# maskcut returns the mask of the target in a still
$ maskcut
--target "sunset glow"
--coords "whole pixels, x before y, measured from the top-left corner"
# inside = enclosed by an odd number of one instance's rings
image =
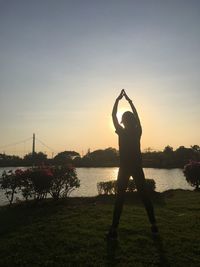
[[[200,126],[199,122],[200,108],[199,102],[200,96],[200,78],[199,74],[200,64],[199,48],[200,40],[200,3],[196,1],[183,1],[180,6],[180,1],[167,1],[159,4],[149,1],[47,1],[0,1],[0,30],[1,34],[0,51],[0,95],[1,129],[0,152],[23,155],[31,150],[31,143],[26,143],[9,147],[4,146],[31,137],[33,133],[49,147],[44,147],[38,140],[36,149],[51,155],[64,150],[75,150],[81,153],[100,148],[113,147],[117,148],[117,138],[114,132],[111,115],[114,102],[121,89],[125,88],[136,106],[143,127],[142,148],[151,147],[157,150],[162,149],[169,144],[175,148],[181,145],[188,146],[199,143]],[[122,113],[129,108],[126,101],[122,100],[119,106],[118,118],[120,122]]]

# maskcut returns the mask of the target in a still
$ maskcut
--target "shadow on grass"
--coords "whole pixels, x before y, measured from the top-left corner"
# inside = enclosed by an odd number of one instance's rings
[[[163,244],[163,238],[160,236],[158,236],[153,238],[154,244],[155,247],[159,256],[159,266],[162,267],[169,267],[171,266],[166,256],[165,251]]]
[[[107,240],[106,245],[107,258],[106,261],[106,266],[117,266],[120,262],[119,252],[120,248],[119,241],[117,240]],[[163,244],[163,240],[162,237],[158,236],[153,238],[154,245],[158,254],[159,258],[159,267],[171,267],[171,266],[166,256],[165,251]]]
[[[109,240],[109,238],[106,242],[107,259],[106,266],[114,266],[118,264],[119,262],[119,258],[117,256],[117,251],[119,247],[119,243],[118,240]]]
[[[137,192],[130,192],[132,193],[126,192],[125,199],[125,203],[132,204],[137,204],[142,203],[140,197]],[[149,195],[152,200],[154,204],[163,206],[163,205],[167,204],[165,202],[165,195],[162,193],[157,192],[153,192],[149,194]],[[96,201],[103,204],[114,204],[115,199],[115,195],[100,195],[96,197]]]
[[[58,212],[57,206],[57,203],[56,203],[51,200],[45,200],[47,201],[42,202],[44,201],[39,202],[33,201],[23,202],[18,204],[14,204],[11,206],[4,206],[0,208],[0,235],[3,236],[13,232],[33,223],[33,222],[44,219],[47,220],[49,216]],[[61,204],[59,203],[58,203],[59,206]]]

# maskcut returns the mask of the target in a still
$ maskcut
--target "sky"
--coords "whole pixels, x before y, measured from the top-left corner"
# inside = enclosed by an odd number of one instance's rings
[[[200,95],[200,0],[170,0],[166,1],[152,0],[45,0],[0,0],[0,125],[1,129],[0,152],[22,155],[31,151],[31,139],[18,145],[6,146],[31,138],[32,134],[36,133],[36,152],[41,150],[49,155],[66,150],[75,150],[82,154],[86,153],[88,149],[92,150],[110,147],[118,148],[118,141],[112,124],[111,113],[115,99],[123,87],[132,100],[139,114],[143,130],[141,145],[143,150],[149,147],[156,150],[161,150],[167,145],[177,148],[182,145],[188,147],[195,144],[200,145],[200,107],[199,103]],[[128,103],[123,99],[119,105],[119,114],[129,109]]]

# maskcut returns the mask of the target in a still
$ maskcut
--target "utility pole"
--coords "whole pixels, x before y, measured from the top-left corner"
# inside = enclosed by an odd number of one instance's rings
[[[33,133],[33,138],[32,151],[32,165],[34,168],[35,162],[35,133]]]

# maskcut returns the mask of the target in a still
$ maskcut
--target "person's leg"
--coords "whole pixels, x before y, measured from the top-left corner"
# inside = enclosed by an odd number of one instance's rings
[[[117,184],[117,190],[115,202],[113,214],[113,218],[112,223],[110,230],[110,234],[112,235],[112,233],[116,232],[119,222],[123,207],[125,193],[130,175],[129,172],[121,168],[120,168],[118,173]]]
[[[157,228],[156,226],[156,222],[153,205],[149,196],[149,194],[146,188],[146,183],[144,173],[142,167],[135,169],[133,173],[133,176],[135,180],[137,190],[139,194],[147,212],[148,217],[150,222],[151,223],[153,228]]]

